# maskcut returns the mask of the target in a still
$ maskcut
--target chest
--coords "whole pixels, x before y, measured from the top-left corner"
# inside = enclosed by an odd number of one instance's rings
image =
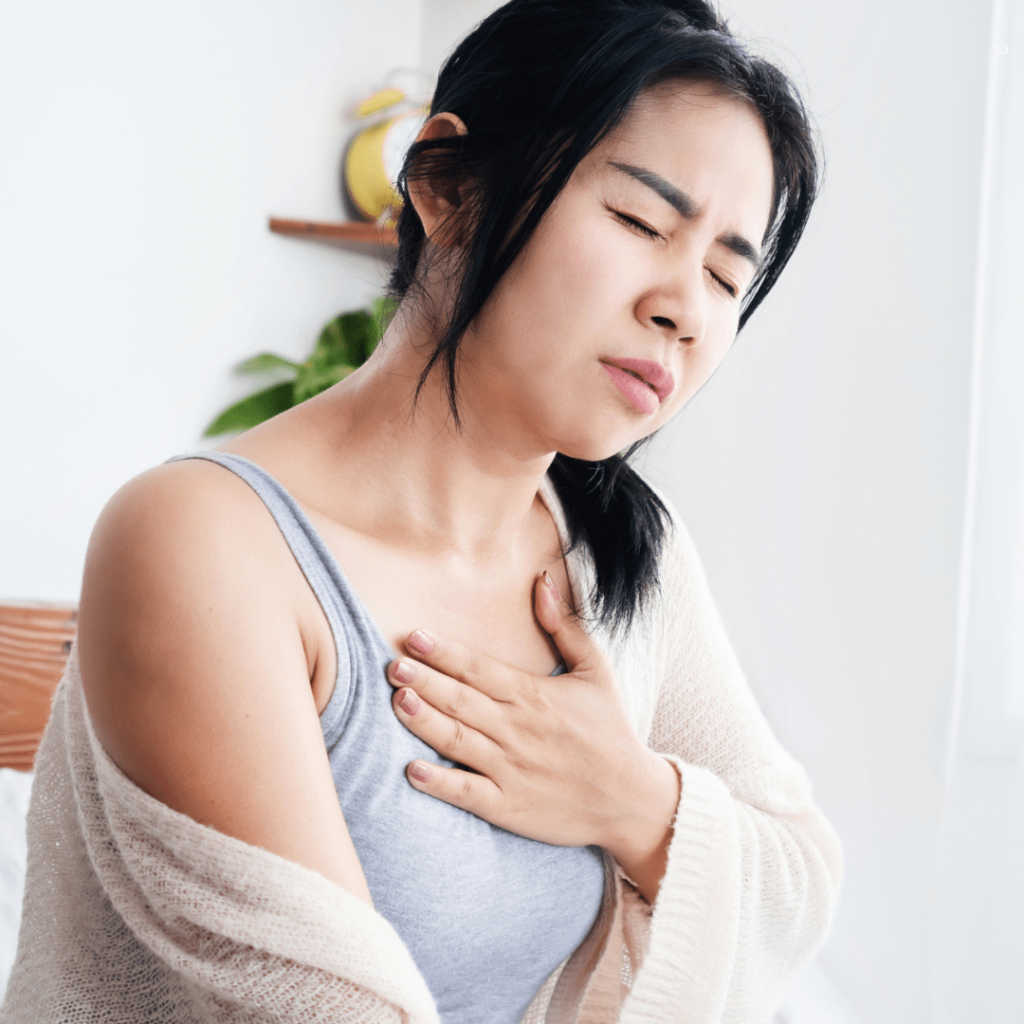
[[[481,565],[467,564],[451,558],[395,549],[347,528],[313,510],[305,510],[376,625],[395,652],[403,652],[405,638],[419,627],[533,673],[548,674],[563,660],[547,633],[538,624],[534,611],[534,581],[547,570],[563,595],[573,596],[555,528],[525,553]],[[317,608],[310,603],[308,623],[318,649],[313,687],[320,711],[333,688],[336,666],[333,640]]]
[[[603,855],[599,849],[549,846],[502,830],[473,815],[414,790],[405,779],[404,768],[415,757],[452,765],[402,727],[390,710],[390,690],[383,673],[391,654],[370,623],[339,608],[338,679],[321,721],[330,766],[344,815],[376,907],[401,936],[431,989],[444,1024],[515,1024],[551,972],[583,941],[600,907],[604,883]]]

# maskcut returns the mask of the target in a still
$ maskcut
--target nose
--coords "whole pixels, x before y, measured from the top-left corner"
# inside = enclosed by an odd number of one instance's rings
[[[698,272],[678,273],[644,295],[637,304],[635,314],[640,322],[667,338],[679,341],[689,346],[699,344],[704,338],[707,325],[707,297],[702,266]]]

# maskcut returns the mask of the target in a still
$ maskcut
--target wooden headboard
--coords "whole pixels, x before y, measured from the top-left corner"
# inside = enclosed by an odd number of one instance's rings
[[[50,712],[52,694],[63,673],[77,626],[77,610],[75,606],[34,602],[0,602],[0,767],[10,767],[25,771],[30,770]]]

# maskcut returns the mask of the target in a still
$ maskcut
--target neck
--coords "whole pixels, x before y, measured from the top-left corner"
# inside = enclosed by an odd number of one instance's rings
[[[471,386],[459,397],[460,426],[456,428],[439,366],[434,368],[417,396],[416,389],[431,348],[426,337],[404,319],[393,324],[369,361],[342,383],[307,403],[306,415],[315,419],[332,464],[322,478],[331,481],[330,490],[346,504],[344,514],[336,516],[363,533],[395,539],[421,550],[442,551],[474,562],[500,558],[524,535],[538,511],[537,490],[555,455],[507,417],[474,401]]]

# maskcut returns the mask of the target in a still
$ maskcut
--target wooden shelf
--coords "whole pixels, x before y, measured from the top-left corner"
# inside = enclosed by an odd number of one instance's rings
[[[381,228],[370,222],[318,222],[270,217],[269,228],[272,232],[292,237],[309,239],[372,255],[391,257],[397,248],[397,232],[390,228]]]

